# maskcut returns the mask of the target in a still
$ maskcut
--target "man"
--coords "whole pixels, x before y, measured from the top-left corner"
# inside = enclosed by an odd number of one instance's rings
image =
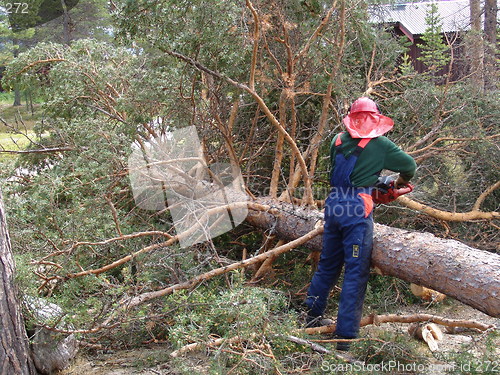
[[[383,135],[393,127],[393,120],[381,114],[375,102],[368,98],[363,97],[354,101],[347,116],[342,120],[348,132],[341,133],[333,139],[331,147],[331,162],[332,168],[330,182],[332,189],[325,203],[323,245],[318,268],[312,279],[305,302],[308,309],[307,326],[312,327],[331,323],[331,320],[321,319],[327,304],[329,292],[338,279],[345,263],[344,280],[340,297],[335,335],[338,338],[352,339],[358,336],[363,304],[369,275],[373,236],[373,203],[371,192],[383,168],[400,173],[395,183],[396,187],[406,184],[414,175],[417,166],[414,160]],[[349,350],[349,344],[345,342],[338,342],[337,350]]]

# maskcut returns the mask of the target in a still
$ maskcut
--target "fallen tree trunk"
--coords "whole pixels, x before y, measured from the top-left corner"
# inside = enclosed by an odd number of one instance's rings
[[[439,291],[487,314],[494,317],[500,317],[500,256],[495,254],[470,247],[458,241],[438,238],[432,234],[406,230],[375,224],[374,233],[374,247],[372,257],[372,264],[380,269],[384,274],[392,276]],[[279,210],[280,215],[262,212],[258,212],[250,209],[246,220],[251,225],[268,231],[285,240],[293,240],[311,231],[317,222],[322,220],[323,215],[320,211],[301,208],[284,202],[261,198],[257,202]],[[320,235],[302,245],[312,250],[320,251],[323,242]]]

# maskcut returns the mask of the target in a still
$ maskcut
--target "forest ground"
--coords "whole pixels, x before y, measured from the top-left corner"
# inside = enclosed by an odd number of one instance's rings
[[[430,365],[439,365],[450,364],[449,370],[437,371],[434,366],[432,374],[455,374],[478,373],[491,374],[500,373],[500,363],[494,361],[490,363],[482,362],[485,354],[489,357],[498,358],[500,354],[500,337],[497,333],[487,340],[484,334],[469,331],[452,334],[444,333],[444,339],[438,342],[439,348],[437,352],[431,352],[425,343],[409,336],[407,330],[409,324],[397,323],[386,323],[380,326],[368,326],[361,329],[360,337],[399,337],[402,341],[406,340],[416,347],[416,353]],[[107,353],[89,352],[81,351],[70,367],[58,375],[129,375],[136,374],[147,375],[186,374],[181,370],[176,369],[176,362],[169,356],[173,349],[167,345],[153,345],[131,350],[121,350]],[[398,310],[398,314],[408,315],[419,313],[433,314],[452,319],[461,319],[472,320],[487,324],[495,324],[498,328],[500,320],[489,316],[457,301],[448,299],[444,304],[428,307],[421,304],[416,304],[405,306]],[[210,374],[209,357],[214,357],[216,352],[197,351],[189,353],[182,358],[185,367],[191,368],[191,374]],[[304,347],[304,354],[316,357],[314,362],[322,364],[322,355]],[[429,374],[425,372],[396,372],[392,371],[385,373],[398,374]],[[328,371],[322,371],[320,366],[306,373],[332,373]],[[448,362],[443,358],[454,358],[455,362]],[[325,347],[332,349],[334,348],[326,343]],[[391,358],[384,358],[383,361],[391,361]]]

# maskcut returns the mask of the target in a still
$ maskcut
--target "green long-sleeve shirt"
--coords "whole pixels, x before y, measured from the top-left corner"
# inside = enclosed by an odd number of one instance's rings
[[[380,136],[371,140],[359,156],[350,178],[353,185],[359,187],[373,186],[376,182],[381,171],[385,169],[395,172],[399,172],[402,178],[408,181],[414,176],[416,169],[416,164],[413,158],[403,151],[385,136]],[[352,138],[347,132],[341,133],[342,147],[345,156],[349,156],[356,147],[359,141],[359,138]],[[331,148],[331,166],[333,171],[335,164],[336,151],[335,148],[335,142],[339,134],[332,139]]]

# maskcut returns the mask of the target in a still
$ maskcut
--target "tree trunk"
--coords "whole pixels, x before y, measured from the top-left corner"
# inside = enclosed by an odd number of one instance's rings
[[[21,92],[18,83],[14,83],[14,101],[13,106],[21,106]],[[15,47],[13,54],[14,59],[18,57],[19,53],[18,49],[16,48]],[[19,43],[16,38],[15,40],[14,38],[13,43],[15,45]]]
[[[374,246],[371,263],[386,274],[439,291],[487,314],[494,317],[500,317],[500,255],[473,248],[457,241],[438,238],[431,234],[405,230],[375,224],[374,233]],[[261,198],[257,203],[267,204],[280,210],[281,214],[278,218],[270,214],[250,210],[247,220],[251,225],[267,230],[271,229],[272,233],[285,240],[292,240],[301,236],[312,230],[315,224],[323,218],[321,211],[299,208],[287,203]],[[321,251],[322,237],[318,236],[303,245],[312,250]]]
[[[486,0],[484,14],[485,12],[484,25],[485,47],[484,55],[485,75],[485,88],[488,90],[492,90],[496,88],[497,80],[496,58],[497,44],[497,15],[498,9],[497,0]]]
[[[64,44],[69,45],[71,41],[71,21],[68,10],[65,0],[61,0],[61,5],[63,12],[63,38]]]
[[[480,0],[470,0],[470,17],[471,29],[469,33],[469,47],[470,63],[471,77],[475,87],[482,91],[484,84],[484,80],[483,73],[484,75],[483,60],[484,52],[483,45],[481,21],[481,7]]]
[[[0,375],[7,375],[13,374],[20,375],[29,375],[37,373],[31,358],[29,349],[28,340],[20,310],[20,305],[16,294],[17,290],[14,284],[14,261],[12,255],[10,241],[6,223],[1,192],[0,193],[0,317],[1,321],[0,340],[1,344],[0,349]]]

